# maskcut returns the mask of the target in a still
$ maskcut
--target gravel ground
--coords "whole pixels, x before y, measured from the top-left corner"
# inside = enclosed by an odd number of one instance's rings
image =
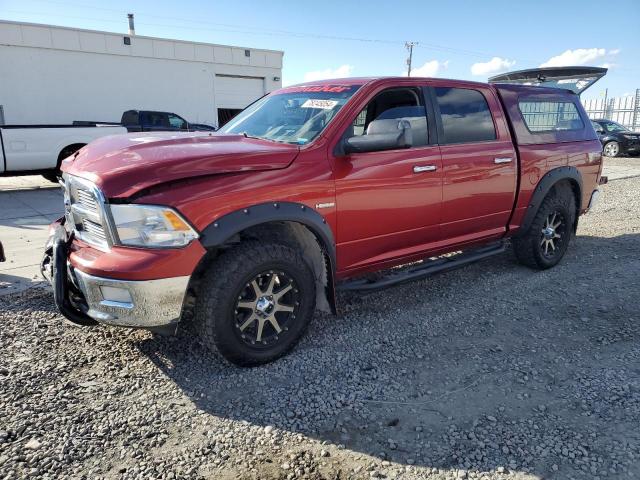
[[[640,226],[640,177],[610,182],[604,189],[599,207],[581,220],[578,236],[561,265],[547,272],[534,272],[516,264],[510,253],[420,282],[416,282],[369,295],[342,295],[342,316],[317,316],[301,345],[288,356],[268,366],[246,370],[226,365],[202,349],[186,326],[177,337],[163,338],[145,332],[104,327],[78,328],[64,322],[55,311],[50,293],[42,288],[0,298],[0,478],[99,478],[332,479],[390,478],[407,479],[482,478],[496,479],[583,478],[640,478]]]

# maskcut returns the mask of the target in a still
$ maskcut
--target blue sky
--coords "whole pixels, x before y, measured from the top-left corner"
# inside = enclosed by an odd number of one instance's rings
[[[353,1],[312,1],[184,0],[179,1],[123,0],[98,1],[86,0],[0,0],[0,18],[108,31],[127,32],[126,12],[135,13],[137,34],[142,35],[282,50],[284,51],[283,81],[288,84],[324,77],[394,75],[406,73],[404,41],[418,41],[413,57],[413,67],[416,74],[484,81],[496,72],[548,65],[605,65],[611,67],[608,75],[584,95],[588,98],[600,95],[608,87],[610,96],[632,93],[640,86],[640,0],[619,0],[612,4],[596,0],[478,1]]]

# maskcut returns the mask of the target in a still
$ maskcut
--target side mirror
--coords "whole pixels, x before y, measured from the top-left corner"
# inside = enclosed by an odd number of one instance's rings
[[[367,129],[366,135],[350,137],[344,140],[343,149],[346,154],[410,148],[412,145],[412,136],[410,123],[406,120],[389,119],[391,120],[380,120],[372,121]]]

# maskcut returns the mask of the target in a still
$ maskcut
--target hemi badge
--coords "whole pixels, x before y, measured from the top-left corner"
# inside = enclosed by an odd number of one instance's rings
[[[336,206],[334,202],[330,202],[328,203],[318,203],[315,205],[316,209],[328,208]]]

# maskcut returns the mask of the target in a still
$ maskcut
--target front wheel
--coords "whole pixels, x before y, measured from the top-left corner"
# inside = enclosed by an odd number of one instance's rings
[[[603,148],[603,153],[605,156],[612,157],[617,157],[620,153],[620,146],[618,142],[614,141],[610,141],[605,144]]]
[[[241,366],[253,366],[273,361],[293,348],[307,328],[315,309],[315,281],[312,271],[299,252],[290,246],[274,243],[246,242],[225,252],[211,264],[200,285],[195,308],[195,322],[201,338],[207,347],[218,352],[228,361]]]
[[[556,265],[564,257],[573,233],[576,211],[575,198],[569,186],[558,185],[552,189],[542,203],[527,232],[513,239],[513,247],[517,260],[524,265],[537,269],[547,269]]]

